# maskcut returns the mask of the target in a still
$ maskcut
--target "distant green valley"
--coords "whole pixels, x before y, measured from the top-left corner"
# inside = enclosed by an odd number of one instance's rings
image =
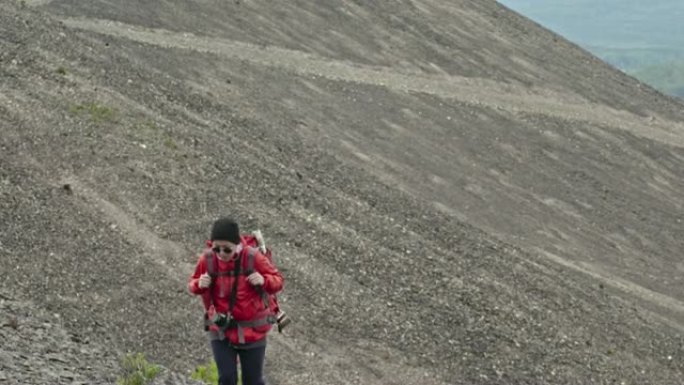
[[[684,21],[684,0],[660,0],[656,2],[647,2],[637,0],[499,0],[500,3],[574,42],[591,52],[598,57],[623,71],[664,92],[684,98]]]

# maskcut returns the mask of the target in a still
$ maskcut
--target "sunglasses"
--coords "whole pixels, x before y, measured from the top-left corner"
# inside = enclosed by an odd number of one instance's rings
[[[231,254],[232,253],[234,249],[230,247],[224,246],[226,247],[222,247],[216,246],[217,247],[213,247],[212,250],[217,253],[221,252],[222,251],[227,254]]]

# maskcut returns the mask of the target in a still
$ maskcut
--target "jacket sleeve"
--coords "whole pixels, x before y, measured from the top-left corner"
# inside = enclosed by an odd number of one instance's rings
[[[197,295],[204,294],[209,289],[205,288],[203,289],[198,286],[199,279],[201,275],[207,272],[206,260],[205,255],[201,254],[198,259],[194,272],[190,277],[188,281],[188,289],[190,293]]]
[[[284,280],[281,274],[272,262],[265,255],[258,251],[255,257],[255,270],[259,272],[264,278],[263,290],[270,294],[274,294],[282,290],[284,282]]]

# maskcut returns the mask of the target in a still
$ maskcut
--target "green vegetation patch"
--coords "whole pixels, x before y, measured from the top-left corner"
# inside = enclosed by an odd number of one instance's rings
[[[195,380],[201,381],[207,384],[218,384],[218,372],[216,362],[211,363],[206,365],[201,365],[196,368],[190,377]]]
[[[192,374],[191,377],[194,380],[201,381],[207,384],[213,385],[218,383],[218,372],[216,363],[213,361],[206,365],[202,365],[198,366]],[[238,385],[242,384],[239,369],[238,371]]]
[[[147,132],[156,133],[160,131],[161,130],[160,128],[154,120],[149,119],[145,119],[136,123],[135,126],[136,130],[142,132]]]
[[[116,111],[112,108],[92,102],[93,103],[86,103],[74,105],[70,106],[69,111],[71,114],[82,117],[87,117],[92,121],[97,123],[106,122],[113,122],[116,118]]]
[[[157,123],[151,119],[146,119],[136,122],[134,125],[134,130],[130,132],[131,137],[139,141],[152,142],[159,143],[170,150],[179,150],[179,144],[170,133],[166,131]]]
[[[122,372],[122,376],[117,379],[117,385],[144,385],[149,383],[156,377],[160,370],[159,366],[149,363],[142,353],[138,353],[136,354],[127,354],[122,360],[121,364]]]

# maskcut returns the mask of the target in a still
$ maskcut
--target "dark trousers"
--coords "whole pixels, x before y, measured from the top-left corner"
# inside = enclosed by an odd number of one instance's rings
[[[239,355],[242,377],[242,385],[265,385],[263,377],[263,368],[266,346],[257,347],[248,349],[236,349],[226,340],[221,341],[217,340],[210,341],[215,361],[217,365],[219,378],[219,385],[237,385],[237,358]]]

